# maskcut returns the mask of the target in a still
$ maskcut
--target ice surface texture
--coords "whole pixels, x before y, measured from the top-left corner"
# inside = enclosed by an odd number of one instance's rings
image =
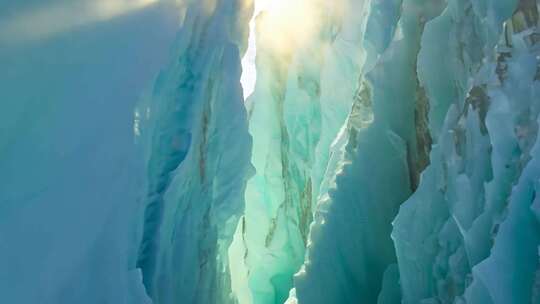
[[[168,49],[177,29],[177,13],[166,6],[154,6],[144,10],[117,17],[114,21],[89,24],[42,40],[20,42],[0,39],[0,159],[0,303],[34,304],[95,303],[138,304],[149,303],[141,281],[141,276],[134,263],[137,255],[137,245],[133,236],[133,227],[138,218],[138,200],[144,168],[133,140],[133,111],[139,96],[166,63],[169,55]],[[67,1],[18,1],[2,0],[0,4],[0,21],[3,33],[4,23],[29,11],[63,4]],[[79,0],[78,6],[98,1]],[[34,28],[42,20],[35,20],[28,28]]]
[[[253,172],[250,162],[251,144],[240,82],[241,68],[240,63],[242,51],[247,40],[246,30],[250,17],[252,6],[237,0],[219,1],[194,1],[187,3],[184,20],[175,47],[175,56],[168,67],[158,77],[151,96],[139,106],[138,112],[143,116],[141,136],[148,153],[146,208],[144,218],[141,245],[137,264],[142,270],[147,291],[155,303],[232,303],[227,252],[239,218],[244,210],[244,193],[246,181]]]
[[[539,3],[531,0],[289,0],[280,13],[269,10],[257,16],[257,80],[253,94],[246,99],[240,86],[242,56],[245,52],[254,2],[243,0],[187,0],[181,2],[181,24],[169,59],[146,95],[136,106],[132,94],[97,95],[95,104],[59,102],[50,108],[39,107],[28,87],[40,91],[48,86],[29,80],[30,86],[10,85],[0,97],[8,100],[0,131],[0,287],[1,298],[14,303],[294,304],[434,304],[438,303],[503,304],[540,303],[540,145],[538,137],[540,106],[540,44]],[[94,92],[115,92],[111,83],[121,87],[127,74],[112,73],[105,84],[92,86]],[[7,84],[22,82],[17,73],[0,77]],[[32,71],[34,66],[20,63],[9,70]],[[96,79],[107,73],[98,69],[82,78]],[[95,130],[89,115],[104,115]],[[44,91],[51,96],[66,91]],[[117,104],[100,101],[118,98]],[[136,115],[132,126],[130,122],[132,109]],[[28,100],[20,105],[10,100]],[[135,82],[139,89],[146,79]],[[37,152],[49,159],[40,161]],[[137,144],[131,142],[131,128]]]
[[[241,303],[283,303],[283,292],[292,286],[288,303],[538,303],[538,226],[535,208],[535,147],[538,125],[538,5],[533,1],[348,1],[336,19],[331,9],[320,6],[329,22],[320,22],[315,39],[293,51],[288,60],[276,61],[281,58],[260,42],[257,61],[258,81],[249,104],[252,113],[250,129],[256,145],[252,156],[258,175],[248,183],[246,214],[235,238],[243,246],[233,247],[232,259],[242,257],[240,277],[232,276]],[[292,283],[290,275],[304,249],[307,254]],[[307,239],[304,234],[305,214],[314,216]]]

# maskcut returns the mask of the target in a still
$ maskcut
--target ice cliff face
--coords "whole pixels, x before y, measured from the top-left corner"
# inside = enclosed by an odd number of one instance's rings
[[[144,198],[145,205],[141,244],[137,264],[142,269],[145,285],[150,296],[155,303],[232,303],[227,251],[239,218],[243,214],[245,182],[252,174],[250,159],[252,141],[247,131],[246,112],[243,101],[242,89],[239,82],[241,72],[240,61],[247,37],[246,27],[251,15],[252,5],[243,1],[225,0],[221,1],[194,1],[186,3],[184,20],[175,47],[175,55],[167,69],[158,76],[151,96],[140,105],[137,111],[141,126],[141,143],[147,151],[147,193]]]
[[[178,39],[177,58],[158,79],[151,100],[141,113],[150,113],[147,120],[148,178],[144,231],[138,265],[142,268],[147,288],[155,303],[303,303],[540,303],[539,277],[540,207],[536,194],[540,180],[537,139],[540,104],[540,57],[538,5],[534,0],[508,1],[447,0],[295,1],[301,9],[297,15],[281,15],[269,9],[257,16],[257,81],[254,93],[242,104],[239,63],[252,4],[231,0],[189,3]],[[282,21],[293,16],[299,22]]]
[[[146,296],[139,271],[134,268],[137,246],[133,239],[133,224],[137,218],[137,204],[144,168],[133,141],[133,111],[141,92],[167,62],[170,44],[177,31],[177,12],[167,5],[161,4],[115,16],[113,21],[87,19],[100,4],[126,3],[113,8],[117,10],[142,1],[96,0],[64,1],[60,0],[34,1],[2,0],[0,6],[0,133],[0,303],[35,304],[60,304],[65,303],[94,304],[98,303],[137,304],[150,303]],[[67,24],[62,24],[64,16],[69,19]],[[84,12],[78,11],[81,7],[90,9]]]
[[[431,112],[431,133],[438,135],[430,157],[432,163],[423,174],[421,185],[411,198],[404,203],[394,225],[393,237],[395,241],[404,303],[441,301],[463,303],[539,303],[537,279],[539,235],[535,194],[538,181],[537,148],[539,88],[538,7],[534,1],[520,1],[514,6],[505,7],[499,3],[472,3],[463,9],[453,5],[427,26],[419,58],[426,67],[436,59],[436,52],[428,41],[445,33],[449,40],[444,46],[454,64],[444,63],[444,87],[434,82],[435,72],[419,66],[419,76],[430,100],[447,100],[446,105]],[[447,114],[441,115],[443,108]]]
[[[533,1],[522,1],[518,3],[450,1],[446,3],[404,1],[395,5],[401,6],[392,41],[376,56],[368,56],[363,71],[369,94],[361,95],[360,104],[372,105],[374,118],[372,123],[357,130],[349,127],[348,142],[343,144],[342,169],[337,171],[335,185],[328,198],[321,197],[317,218],[311,230],[311,240],[305,264],[295,279],[296,291],[290,301],[302,303],[354,303],[364,301],[371,303],[537,303],[538,227],[535,216],[535,145],[538,127],[538,5]],[[365,36],[369,43],[374,31],[379,38],[387,26],[375,28],[383,22],[372,19],[381,17],[376,4],[372,9]],[[392,235],[394,246],[387,238],[392,220],[396,216]],[[354,117],[356,101],[348,120]],[[367,43],[368,54],[375,44]],[[387,141],[388,146],[377,146]],[[377,58],[373,64],[368,58]]]

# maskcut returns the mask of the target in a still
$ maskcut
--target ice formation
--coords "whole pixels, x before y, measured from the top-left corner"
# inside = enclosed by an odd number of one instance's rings
[[[528,239],[502,246],[497,254],[496,241],[513,200],[512,187],[520,188],[521,179],[536,140],[536,116],[538,50],[537,41],[538,9],[536,2],[403,1],[349,1],[329,3],[310,1],[317,18],[306,41],[283,42],[287,48],[276,47],[264,35],[280,35],[279,31],[258,30],[257,81],[254,93],[247,102],[254,145],[252,160],[257,173],[248,183],[246,194],[246,211],[239,225],[230,253],[233,289],[240,303],[293,303],[444,303],[455,302],[484,303],[519,303],[534,299],[538,258],[538,229],[531,206],[534,197],[532,193],[524,207],[528,212]],[[522,271],[507,279],[484,264],[497,256],[500,261],[529,261],[526,265],[508,265],[508,273]],[[503,107],[497,117],[496,97],[516,101]],[[517,170],[512,179],[506,175],[512,159]],[[499,283],[507,286],[506,298],[495,295],[506,288],[495,288]],[[261,29],[269,16],[262,14],[258,22]],[[518,256],[503,256],[511,247]],[[498,151],[498,145],[507,150],[505,159]],[[506,125],[506,138],[501,128],[501,124]],[[513,146],[506,140],[515,136]],[[506,242],[517,237],[509,235]]]
[[[168,67],[158,76],[151,96],[141,105],[137,112],[146,113],[142,123],[141,137],[147,151],[147,176],[143,230],[137,266],[141,268],[146,289],[155,303],[234,303],[231,295],[227,252],[239,218],[244,210],[244,196],[245,182],[252,173],[250,161],[251,149],[251,138],[248,133],[246,114],[240,82],[241,69],[240,62],[247,40],[246,28],[251,15],[252,5],[243,1],[227,0],[223,1],[192,1],[187,3],[182,27],[175,45],[175,56]]]
[[[540,116],[540,3],[528,0],[182,0],[180,29],[173,44],[171,59],[156,78],[151,91],[134,107],[136,147],[119,143],[123,151],[131,151],[122,181],[130,174],[143,175],[141,184],[125,186],[123,196],[114,191],[110,198],[122,201],[119,223],[82,235],[98,244],[66,255],[68,261],[80,261],[78,268],[63,268],[67,273],[38,290],[44,303],[93,303],[308,304],[396,303],[413,304],[519,304],[540,302],[540,144],[537,140]],[[11,183],[4,173],[2,183],[24,194],[0,189],[0,255],[2,262],[13,259],[17,250],[23,250],[15,242],[22,216],[14,202],[40,195],[33,187],[25,195],[20,175]],[[117,254],[111,270],[119,294],[106,290],[99,296],[105,265],[95,271],[91,257],[106,252],[109,243]],[[21,288],[1,283],[15,277],[23,285],[30,268],[16,274],[0,273],[0,293],[6,294],[11,303],[35,303],[39,297],[21,293]],[[10,150],[7,141],[0,141],[0,169],[11,174],[18,146]],[[63,292],[76,271],[93,273],[83,291]],[[252,57],[256,49],[255,67],[242,71],[241,61],[247,49]],[[60,258],[29,264],[39,271],[50,271]],[[113,177],[99,182],[93,192],[110,193]],[[115,159],[97,159],[99,172],[115,163]],[[9,121],[3,128],[13,143],[16,133]],[[72,194],[82,196],[89,194],[73,186]],[[0,264],[0,268],[15,272],[15,266]],[[46,254],[63,247],[45,246]],[[106,212],[89,214],[101,220]],[[257,73],[246,82],[247,71]],[[38,280],[27,280],[28,284],[38,286]],[[68,234],[60,238],[74,242]],[[3,235],[11,228],[15,233]]]

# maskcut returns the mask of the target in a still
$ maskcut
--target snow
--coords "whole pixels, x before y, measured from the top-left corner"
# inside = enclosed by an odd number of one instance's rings
[[[0,266],[0,292],[4,302],[25,304],[42,303],[149,303],[135,294],[144,294],[140,276],[134,268],[135,240],[133,236],[142,170],[140,155],[135,148],[133,134],[133,111],[136,103],[161,66],[165,64],[178,22],[178,14],[167,5],[158,5],[103,21],[22,43],[2,43],[0,50],[0,98],[1,102],[0,119]],[[3,1],[0,5],[0,20],[42,7],[41,1]],[[51,6],[62,2],[50,1]]]

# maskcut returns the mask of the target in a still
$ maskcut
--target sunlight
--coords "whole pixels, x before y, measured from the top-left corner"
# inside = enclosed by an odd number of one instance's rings
[[[268,48],[281,56],[289,54],[296,49],[308,42],[317,31],[318,22],[322,19],[318,14],[321,12],[321,3],[317,0],[254,0],[255,7],[254,16],[250,23],[250,34],[247,52],[244,56],[242,61],[243,71],[241,80],[244,91],[244,97],[247,98],[254,90],[256,79],[256,71],[255,64],[257,43],[260,43],[259,47]],[[263,12],[264,16],[258,24],[257,33],[255,21],[257,17]]]
[[[256,41],[255,20],[256,16],[260,13],[260,6],[258,6],[258,1],[254,1],[255,9],[252,18],[249,23],[249,30],[248,47],[242,59],[242,69],[241,82],[243,90],[244,100],[245,100],[251,95],[254,90],[256,81]]]
[[[76,2],[38,8],[17,14],[0,22],[0,42],[9,43],[7,42],[16,43],[28,42],[43,39],[87,25],[97,22],[102,22],[132,12],[145,8],[158,2],[158,0],[95,0],[91,1]]]
[[[318,16],[317,1],[311,0],[258,0],[257,3],[261,11],[267,13],[260,24],[259,34],[263,44],[272,48],[281,53],[287,53],[294,49],[296,49],[310,40],[310,39],[316,31],[317,23],[320,19]]]

